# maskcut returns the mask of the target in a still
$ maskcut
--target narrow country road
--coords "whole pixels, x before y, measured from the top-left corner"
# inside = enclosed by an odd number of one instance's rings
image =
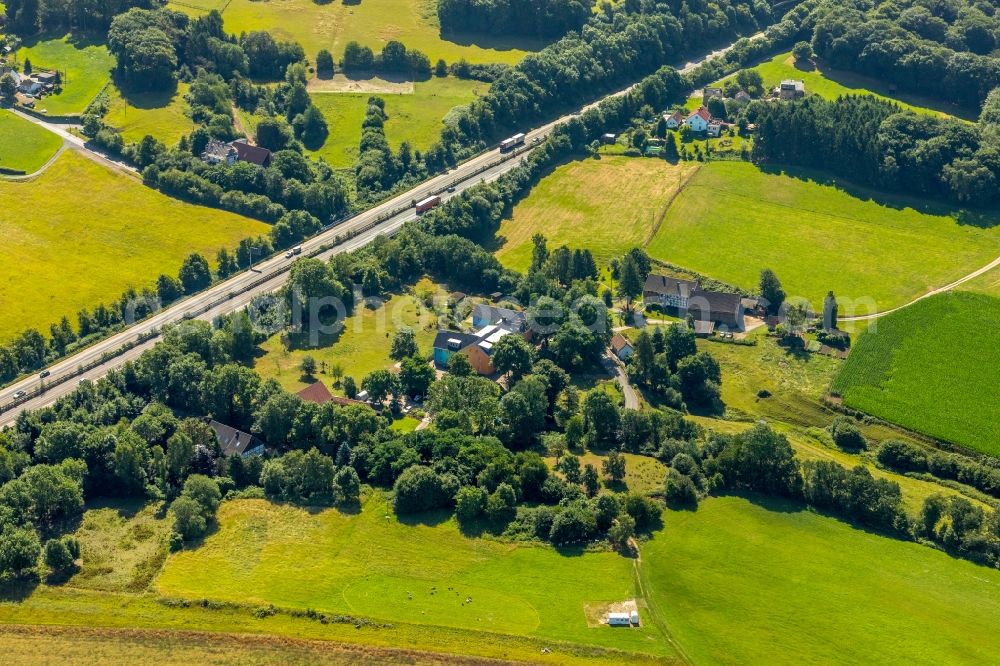
[[[13,108],[8,108],[10,112],[59,136],[63,139],[64,143],[63,149],[72,149],[95,162],[104,166],[132,175],[138,175],[138,169],[95,146],[93,142],[82,138],[68,131],[58,124],[46,121],[33,115]]]
[[[15,182],[31,180],[43,173],[49,168],[68,147],[65,138],[56,152],[40,167],[31,173],[20,175],[6,175],[0,176],[0,180]]]
[[[625,408],[631,410],[638,410],[640,405],[637,392],[631,384],[623,365],[615,355],[610,351],[605,351],[602,362],[609,375],[614,376],[623,393],[625,404]]]
[[[1000,267],[1000,256],[990,263],[983,267],[955,281],[944,286],[930,291],[903,305],[887,310],[867,315],[842,317],[838,317],[838,322],[849,322],[874,320],[895,312],[899,311],[927,298],[950,291],[964,283],[969,281],[992,270]]]

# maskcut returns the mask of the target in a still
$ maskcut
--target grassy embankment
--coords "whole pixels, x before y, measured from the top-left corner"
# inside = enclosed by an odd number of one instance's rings
[[[996,373],[1000,358],[995,332],[1000,325],[1000,299],[986,295],[961,292],[936,296],[880,319],[859,338],[851,355],[833,384],[833,389],[843,396],[845,404],[915,430],[996,456],[1000,456],[1000,412],[997,408]]]
[[[0,167],[24,171],[29,174],[41,168],[60,148],[62,141],[60,137],[37,125],[6,111],[0,111]]]
[[[26,40],[23,47],[16,52],[17,61],[23,65],[25,59],[30,59],[34,70],[49,69],[58,70],[62,77],[62,92],[36,101],[35,110],[43,110],[49,115],[80,115],[110,79],[110,73],[115,61],[103,43],[90,38],[69,35],[56,38],[33,38]]]
[[[0,234],[5,240],[0,249],[0,341],[30,326],[45,329],[65,315],[75,322],[77,310],[117,299],[129,285],[139,288],[152,285],[160,272],[175,275],[186,255],[199,251],[211,260],[220,247],[232,248],[244,237],[266,233],[268,225],[220,210],[191,205],[165,196],[142,185],[138,180],[93,162],[68,150],[42,175],[28,183],[0,182],[0,199],[5,201],[5,217],[0,222]],[[79,196],[75,193],[96,193],[101,196]],[[30,270],[24,265],[30,258]]]

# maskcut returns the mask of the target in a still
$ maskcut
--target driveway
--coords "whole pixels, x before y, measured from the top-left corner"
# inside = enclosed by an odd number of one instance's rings
[[[610,351],[606,351],[602,359],[602,363],[609,375],[615,378],[622,390],[624,397],[626,409],[635,410],[639,410],[639,400],[637,392],[630,382],[622,362]]]

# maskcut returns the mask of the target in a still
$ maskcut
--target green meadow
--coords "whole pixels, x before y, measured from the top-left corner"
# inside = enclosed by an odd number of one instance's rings
[[[307,0],[178,0],[169,4],[179,11],[195,14],[215,9],[222,11],[227,32],[235,34],[257,30],[270,31],[276,38],[296,41],[302,45],[311,61],[320,49],[329,49],[339,60],[347,43],[353,40],[378,50],[389,40],[399,40],[409,48],[423,51],[433,62],[442,57],[449,63],[464,58],[470,62],[481,63],[500,62],[514,64],[528,53],[542,47],[543,43],[533,40],[462,35],[443,37],[438,24],[436,4],[433,0],[384,0],[380,2],[339,2],[319,3]]]
[[[108,82],[115,61],[103,43],[89,38],[68,35],[55,38],[33,38],[26,40],[15,56],[22,65],[25,59],[30,59],[34,69],[47,69],[58,70],[62,77],[62,92],[36,101],[36,110],[43,110],[50,115],[80,115]]]
[[[807,64],[797,63],[791,53],[784,52],[751,68],[762,76],[766,90],[773,88],[785,79],[796,79],[805,82],[807,94],[816,94],[830,100],[847,95],[871,95],[897,104],[904,109],[928,115],[953,116],[974,121],[978,116],[978,110],[968,109],[939,100],[890,90],[888,85],[876,79],[850,72],[831,68],[821,61]],[[689,99],[688,106],[693,109],[700,105],[700,97]],[[711,85],[718,85],[732,77],[726,77]]]
[[[651,256],[747,289],[756,289],[762,268],[774,269],[789,297],[805,297],[817,308],[828,291],[832,289],[842,302],[841,315],[851,315],[849,301],[857,302],[856,315],[891,309],[946,284],[995,259],[1000,241],[1000,215],[989,213],[976,216],[920,200],[886,195],[855,186],[829,181],[811,173],[792,169],[779,173],[762,171],[748,163],[716,162],[703,165],[675,200],[647,249]]]
[[[1000,297],[1000,266],[960,285],[960,289],[965,290],[978,292]]]
[[[345,319],[343,329],[336,335],[322,336],[317,347],[311,347],[308,341],[282,333],[274,335],[261,345],[264,354],[256,359],[254,369],[265,379],[273,378],[289,391],[297,392],[317,379],[322,381],[333,391],[338,393],[329,370],[334,366],[340,366],[345,376],[352,376],[359,386],[363,377],[374,370],[388,368],[393,362],[389,355],[392,337],[400,327],[406,326],[414,329],[420,352],[430,354],[437,327],[437,318],[413,293],[395,294],[375,307],[358,305],[350,316]],[[320,369],[314,378],[305,377],[300,370],[304,356],[312,356]],[[417,290],[432,288],[428,280],[418,285]]]
[[[379,620],[506,634],[618,649],[661,658],[673,656],[673,650],[654,622],[645,622],[641,628],[620,631],[599,624],[600,613],[608,604],[638,597],[632,560],[610,552],[559,552],[550,547],[508,543],[462,536],[453,519],[431,515],[406,523],[400,521],[380,493],[373,493],[357,515],[344,515],[334,510],[312,511],[255,500],[227,502],[219,510],[219,529],[198,548],[172,555],[154,585],[158,594],[202,598],[361,615]],[[642,607],[639,614],[650,619]]]
[[[442,123],[448,112],[457,106],[468,104],[477,97],[486,93],[489,87],[486,83],[449,77],[439,78],[435,77],[425,81],[413,83],[413,93],[363,93],[315,92],[310,96],[327,121],[330,133],[325,144],[311,154],[323,159],[336,168],[348,168],[353,166],[357,158],[361,134],[361,126],[370,96],[377,95],[385,100],[385,110],[388,117],[384,130],[390,145],[395,149],[406,140],[416,150],[423,150],[432,146],[439,138],[443,127]]]
[[[29,182],[0,182],[0,200],[4,201],[4,214],[0,224],[0,314],[0,341],[32,326],[46,331],[64,315],[75,321],[77,310],[116,300],[129,285],[138,289],[153,284],[159,272],[175,274],[188,254],[197,250],[212,260],[220,247],[232,248],[244,237],[266,233],[266,224],[216,209],[197,206],[172,199],[142,185],[137,179],[100,165],[72,151],[65,151],[43,174]],[[77,193],[99,192],[101,196],[81,196]]]
[[[29,174],[35,172],[57,153],[63,142],[61,137],[29,121],[8,112],[0,111],[0,167],[24,171]]]
[[[104,119],[107,124],[118,129],[127,143],[139,142],[147,135],[151,135],[169,147],[175,145],[183,135],[188,134],[197,126],[186,113],[188,109],[184,97],[189,87],[187,83],[179,83],[175,90],[166,92],[135,93],[131,92],[125,93],[112,85],[109,91],[110,107]]]
[[[997,369],[1000,365],[1000,348],[997,344],[996,331],[1000,324],[1000,299],[983,294],[958,292],[932,297],[879,319],[858,339],[850,356],[831,387],[842,396],[846,405],[929,435],[1000,457],[1000,412],[997,408]]]
[[[992,662],[1000,649],[1000,636],[993,621],[1000,615],[1000,572],[959,560],[923,545],[878,536],[780,500],[725,497],[704,500],[696,511],[667,512],[664,529],[643,547],[643,579],[672,635],[693,663],[730,664],[766,663],[771,664],[982,664]]]
[[[504,220],[497,234],[498,242],[497,257],[506,267],[525,272],[531,263],[532,236],[538,232],[546,236],[550,250],[564,244],[574,248],[589,248],[600,266],[614,257],[620,256],[633,247],[645,245],[662,222],[672,199],[695,168],[687,163],[672,165],[660,159],[642,159],[603,154],[600,159],[588,159],[570,162],[559,166],[533,188],[529,196],[518,203],[509,219]]]

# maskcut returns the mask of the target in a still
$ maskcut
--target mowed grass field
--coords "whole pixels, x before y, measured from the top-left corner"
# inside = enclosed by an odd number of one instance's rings
[[[313,60],[320,49],[329,49],[336,59],[340,59],[347,42],[357,41],[378,51],[388,40],[399,40],[409,48],[423,51],[434,62],[440,57],[451,63],[463,58],[474,63],[498,62],[516,64],[528,52],[540,49],[544,43],[535,40],[498,38],[486,36],[461,35],[445,37],[441,35],[437,17],[437,3],[433,0],[383,0],[376,2],[339,2],[319,3],[308,0],[180,0],[169,5],[190,15],[217,9],[222,11],[227,32],[234,34],[259,30],[271,32],[276,38],[296,41],[302,45],[308,59]]]
[[[156,591],[166,595],[226,600],[359,615],[382,620],[539,638],[620,649],[665,658],[674,655],[669,643],[651,621],[628,631],[593,625],[606,604],[638,597],[632,560],[610,552],[558,552],[552,547],[511,544],[462,536],[452,518],[428,516],[408,524],[399,521],[380,492],[366,499],[360,513],[350,516],[332,510],[312,511],[255,500],[226,502],[219,510],[219,529],[197,549],[172,555],[155,584]],[[645,608],[639,608],[644,620],[650,619]]]
[[[143,186],[138,180],[94,163],[72,151],[66,151],[39,177],[29,182],[0,182],[0,200],[4,201],[4,215],[0,221],[0,311],[0,340],[5,340],[29,326],[45,330],[65,315],[75,322],[78,309],[117,299],[129,285],[139,288],[153,284],[160,272],[175,275],[185,257],[196,250],[212,260],[220,247],[232,248],[244,237],[266,233],[268,225],[223,211],[182,203]]]
[[[17,61],[23,65],[24,59],[30,59],[35,70],[45,69],[58,70],[62,76],[62,92],[56,95],[50,95],[36,101],[36,110],[45,110],[48,115],[80,115],[108,82],[115,62],[103,43],[90,38],[68,35],[56,38],[28,39],[17,52]]]
[[[963,284],[959,288],[962,290],[973,291],[988,294],[1000,298],[1000,267],[997,267]]]
[[[876,79],[850,72],[831,68],[821,61],[808,64],[798,64],[789,51],[777,55],[769,60],[750,68],[762,75],[766,90],[773,88],[785,79],[796,79],[805,82],[807,94],[816,94],[831,100],[848,95],[871,95],[897,104],[902,108],[923,114],[943,116],[952,116],[974,121],[978,118],[978,110],[965,108],[940,100],[889,90],[889,85]],[[700,97],[689,99],[689,107],[696,108],[700,105]],[[718,85],[733,77],[726,77],[712,85]]]
[[[495,255],[505,266],[523,272],[530,266],[533,234],[540,233],[546,236],[550,250],[564,244],[572,248],[590,249],[599,265],[604,265],[613,257],[622,255],[632,247],[643,246],[653,235],[674,195],[696,167],[687,163],[670,164],[660,159],[644,159],[605,155],[598,159],[585,159],[561,165],[534,187],[529,196],[516,206],[511,217],[503,222],[497,234],[500,245]]]
[[[1000,326],[1000,299],[982,294],[958,292],[932,297],[879,319],[858,340],[844,367],[833,383],[832,390],[841,394],[846,405],[923,433],[1000,457],[1000,413],[997,396],[997,369],[1000,365],[1000,352],[996,332]]]
[[[997,257],[1000,244],[1000,213],[983,214],[980,226],[961,223],[963,212],[923,202],[815,180],[812,174],[792,169],[785,173],[766,173],[747,163],[715,162],[703,165],[672,204],[661,227],[646,249],[651,256],[748,289],[756,289],[762,268],[774,269],[789,297],[805,297],[818,309],[826,292],[833,289],[841,305],[841,316],[888,310],[984,266]]]
[[[1000,571],[978,566],[915,543],[899,541],[858,530],[838,520],[803,510],[800,505],[778,501],[727,497],[704,500],[696,511],[667,512],[664,529],[642,548],[644,581],[671,633],[694,663],[717,664],[903,664],[982,664],[994,662],[1000,643],[994,620],[1000,615]]]
[[[358,156],[362,125],[369,96],[376,95],[385,99],[385,111],[389,117],[385,125],[386,138],[394,150],[407,140],[415,150],[425,150],[439,139],[443,127],[442,122],[450,110],[457,106],[467,104],[488,91],[489,85],[481,82],[448,77],[440,78],[435,77],[426,81],[415,82],[413,94],[379,93],[352,93],[318,92],[311,95],[312,100],[321,111],[327,121],[330,133],[324,145],[311,154],[320,157],[336,168],[348,168],[353,166]]]
[[[187,113],[187,104],[183,98],[189,87],[187,83],[179,83],[176,89],[170,92],[132,93],[125,94],[114,85],[109,89],[110,105],[109,110],[104,119],[107,124],[118,129],[127,143],[139,142],[147,135],[151,135],[169,147],[175,145],[183,135],[190,133],[196,126]]]
[[[339,365],[346,376],[352,376],[360,388],[361,379],[373,370],[389,368],[394,362],[389,355],[393,335],[401,327],[407,326],[415,331],[420,353],[430,355],[437,328],[437,318],[412,294],[395,294],[375,308],[358,304],[338,335],[320,337],[318,346],[311,346],[308,340],[287,337],[283,334],[276,334],[262,344],[264,354],[255,361],[254,369],[265,379],[274,378],[287,390],[297,392],[314,381],[303,376],[300,367],[304,356],[312,356],[320,369],[325,362],[327,373],[317,371],[315,379],[322,380],[334,393],[342,393],[334,384],[328,370],[334,365]]]
[[[60,137],[31,122],[6,111],[0,111],[0,166],[32,173],[42,167],[59,149],[63,142]]]

